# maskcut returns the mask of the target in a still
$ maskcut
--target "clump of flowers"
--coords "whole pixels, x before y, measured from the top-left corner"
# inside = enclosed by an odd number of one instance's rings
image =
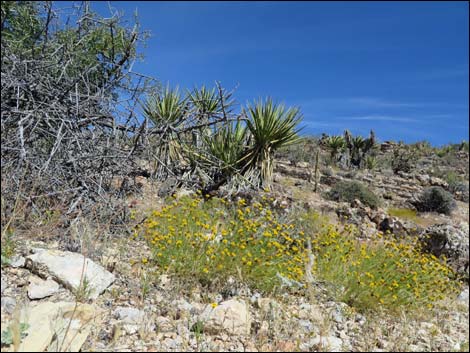
[[[354,235],[357,230],[352,226],[347,226],[341,233],[336,227],[330,226],[327,231],[313,239],[313,249],[317,255],[316,259],[315,270],[319,277],[336,285],[339,299],[357,308],[364,309],[372,309],[381,307],[389,309],[396,309],[406,307],[423,307],[432,308],[434,303],[442,299],[447,295],[457,292],[460,286],[458,281],[454,280],[455,274],[445,263],[445,258],[439,259],[432,255],[421,252],[418,244],[414,241],[405,242],[397,240],[391,235],[384,236],[379,232],[375,239],[365,242],[355,239]]]
[[[212,285],[225,282],[230,276],[262,291],[272,291],[280,286],[279,276],[301,282],[304,276],[305,262],[307,258],[303,234],[298,232],[292,223],[281,223],[264,202],[258,202],[248,205],[244,199],[230,204],[227,200],[215,198],[205,201],[202,196],[176,200],[150,215],[143,224],[143,235],[151,246],[153,256],[151,261],[168,273],[172,273],[187,279],[196,279],[203,284]]]
[[[148,216],[141,229],[135,236],[142,235],[151,246],[153,256],[141,262],[148,266],[155,265],[163,272],[174,275],[188,283],[195,280],[204,285],[213,286],[224,284],[230,276],[251,287],[266,292],[276,291],[286,279],[305,284],[305,270],[312,264],[309,255],[310,250],[315,258],[312,269],[314,278],[330,283],[338,299],[360,309],[394,309],[406,307],[432,307],[435,302],[458,290],[458,281],[453,280],[454,273],[445,265],[445,259],[438,259],[432,255],[422,253],[415,243],[396,239],[390,235],[384,236],[379,232],[373,240],[361,241],[355,235],[356,229],[352,226],[347,226],[341,230],[325,222],[325,218],[312,212],[291,214],[281,221],[281,217],[270,209],[264,201],[247,204],[245,200],[231,202],[217,198],[206,200],[200,195],[196,197],[186,197],[173,201]]]

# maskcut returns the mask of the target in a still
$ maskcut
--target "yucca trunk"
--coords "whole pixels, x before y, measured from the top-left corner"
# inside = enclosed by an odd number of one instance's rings
[[[272,185],[274,168],[274,157],[271,150],[271,146],[263,148],[261,152],[261,163],[260,167],[262,187],[266,189],[270,190]]]

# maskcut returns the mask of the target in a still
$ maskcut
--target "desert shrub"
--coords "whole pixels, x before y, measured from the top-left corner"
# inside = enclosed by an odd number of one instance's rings
[[[456,198],[461,201],[465,202],[469,202],[469,186],[468,182],[457,182],[453,183],[449,183],[449,191],[456,195]]]
[[[333,289],[337,299],[361,310],[367,310],[385,308],[393,311],[402,308],[432,308],[435,302],[444,298],[452,293],[458,293],[459,283],[453,280],[454,275],[451,269],[446,266],[444,260],[440,260],[432,255],[421,253],[414,242],[404,243],[394,239],[383,240],[380,235],[366,243],[362,243],[355,239],[354,234],[358,230],[351,226],[347,226],[343,232],[331,226],[325,232],[321,233],[312,241],[313,249],[315,253],[315,272],[318,277],[334,285]]]
[[[331,166],[326,166],[328,167],[323,167],[320,169],[320,173],[323,175],[328,176],[333,176],[335,175],[335,171],[334,170]]]
[[[225,283],[230,276],[255,289],[265,292],[277,291],[283,282],[296,286],[306,285],[308,269],[315,278],[325,281],[338,300],[342,300],[359,309],[368,310],[431,306],[438,300],[455,291],[459,283],[452,280],[453,273],[446,265],[434,256],[422,253],[415,248],[415,244],[404,244],[395,239],[382,240],[380,234],[365,245],[354,237],[357,229],[348,226],[342,231],[328,224],[328,219],[311,211],[304,213],[299,211],[283,216],[272,211],[263,200],[248,205],[245,200],[230,203],[225,200],[215,198],[204,201],[202,197],[194,196],[172,201],[161,209],[150,214],[134,236],[145,238],[152,251],[152,257],[139,260],[150,268],[157,268],[157,273],[165,273],[185,282],[186,286],[196,283],[213,287]],[[309,258],[309,247],[314,256]]]
[[[373,170],[377,168],[378,164],[378,162],[375,156],[367,156],[365,159],[365,163],[366,169],[371,170]]]
[[[467,203],[469,199],[469,188],[468,181],[464,180],[466,179],[453,171],[448,171],[439,176],[442,178],[448,183],[448,191],[456,196],[456,198]]]
[[[402,172],[409,173],[413,168],[417,162],[418,156],[415,150],[407,146],[401,146],[401,147],[393,151],[393,155],[391,159],[391,168],[395,174]]]
[[[326,196],[330,199],[337,201],[347,202],[351,202],[355,199],[359,199],[363,203],[368,206],[372,208],[377,208],[380,204],[380,200],[374,193],[367,189],[364,185],[359,182],[355,181],[345,181],[337,183],[333,186]]]
[[[144,223],[142,234],[152,248],[152,257],[149,262],[157,264],[160,269],[189,283],[196,281],[201,284],[212,287],[224,284],[229,277],[240,279],[252,288],[267,292],[275,291],[282,283],[281,277],[288,280],[301,281],[304,274],[304,264],[305,254],[303,234],[294,231],[293,225],[279,220],[274,213],[262,203],[256,202],[249,206],[244,199],[231,205],[226,200],[215,198],[205,201],[201,197],[186,197],[174,202],[151,214]]]
[[[302,137],[298,143],[281,147],[275,154],[276,159],[286,159],[290,161],[295,165],[296,163],[303,162],[313,163],[314,159],[314,152],[318,147],[318,139],[314,137]]]
[[[9,264],[11,259],[15,252],[16,244],[14,240],[14,234],[13,230],[10,229],[12,228],[6,228],[3,232],[2,230],[1,239],[1,266]]]
[[[445,214],[449,215],[456,206],[456,202],[451,194],[442,188],[437,186],[433,186],[426,189],[418,197],[413,203],[417,210],[423,212],[436,212]]]
[[[462,141],[459,146],[459,150],[462,151],[469,152],[469,141]]]

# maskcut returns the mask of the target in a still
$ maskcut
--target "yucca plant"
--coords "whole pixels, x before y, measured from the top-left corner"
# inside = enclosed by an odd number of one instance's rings
[[[274,103],[269,97],[264,103],[260,101],[248,106],[245,112],[247,116],[247,126],[249,130],[252,143],[243,159],[247,168],[259,168],[262,186],[268,189],[271,187],[274,165],[274,152],[281,147],[289,145],[298,141],[298,131],[297,126],[301,120],[301,115],[298,108],[292,108],[286,109],[283,105]]]
[[[242,125],[240,121],[235,122],[237,123],[230,123],[221,128],[214,134],[210,137],[205,137],[205,143],[209,153],[213,158],[220,174],[224,176],[228,176],[241,169],[241,161],[247,145],[247,131],[246,127]]]
[[[159,143],[157,147],[156,156],[158,162],[167,166],[181,159],[181,144],[173,130],[184,124],[188,107],[186,99],[182,98],[178,90],[167,87],[165,90],[158,94],[150,95],[142,105],[143,115],[152,123],[154,128],[160,131],[159,138]]]
[[[204,86],[200,88],[194,88],[193,91],[188,91],[188,98],[194,108],[196,108],[198,116],[202,119],[207,118],[212,115],[220,112],[221,110],[220,99],[214,87],[211,91]]]
[[[351,142],[351,151],[350,149],[351,163],[355,166],[360,167],[362,160],[363,154],[363,150],[365,146],[365,141],[363,137],[361,136],[354,136],[356,137],[352,137]]]
[[[376,168],[378,164],[376,157],[370,155],[365,157],[365,165],[368,170],[372,170],[376,169]]]
[[[152,122],[156,128],[161,129],[169,126],[176,127],[184,121],[185,115],[187,108],[186,99],[182,98],[178,90],[167,87],[164,91],[159,94],[154,94],[148,97],[147,98],[142,107],[144,116]]]
[[[331,136],[327,138],[326,143],[327,145],[330,150],[331,158],[332,160],[336,160],[336,158],[338,154],[345,146],[345,141],[343,137],[341,136]]]

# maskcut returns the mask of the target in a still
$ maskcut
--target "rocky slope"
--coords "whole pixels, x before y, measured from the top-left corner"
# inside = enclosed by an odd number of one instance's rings
[[[149,257],[150,250],[145,243],[124,235],[108,239],[104,238],[82,247],[84,256],[65,251],[61,243],[52,241],[42,242],[26,237],[22,239],[10,264],[2,267],[1,294],[2,351],[14,351],[15,347],[22,351],[184,351],[468,351],[469,329],[468,287],[456,298],[445,298],[431,311],[395,314],[385,312],[359,313],[345,303],[335,301],[326,285],[320,282],[301,291],[293,289],[278,297],[266,297],[241,285],[229,277],[220,292],[208,292],[201,288],[188,288],[177,279],[161,274],[154,282],[152,269],[140,260]],[[436,235],[428,245],[447,255],[457,270],[468,275],[468,203],[458,201],[456,210],[450,215],[424,213],[411,220],[389,215],[389,209],[410,207],[410,200],[427,186],[436,185],[447,187],[442,179],[418,172],[386,175],[382,172],[349,172],[332,170],[321,173],[317,192],[313,192],[312,166],[279,161],[275,177],[274,204],[281,205],[288,211],[293,204],[317,210],[339,225],[354,223],[360,228],[360,236],[366,239],[376,231],[388,231],[405,236],[422,232]],[[384,200],[382,207],[372,210],[357,200],[347,204],[328,200],[321,196],[340,180],[360,180]],[[157,208],[161,203],[156,186],[143,179],[146,195],[129,201],[141,213]]]

